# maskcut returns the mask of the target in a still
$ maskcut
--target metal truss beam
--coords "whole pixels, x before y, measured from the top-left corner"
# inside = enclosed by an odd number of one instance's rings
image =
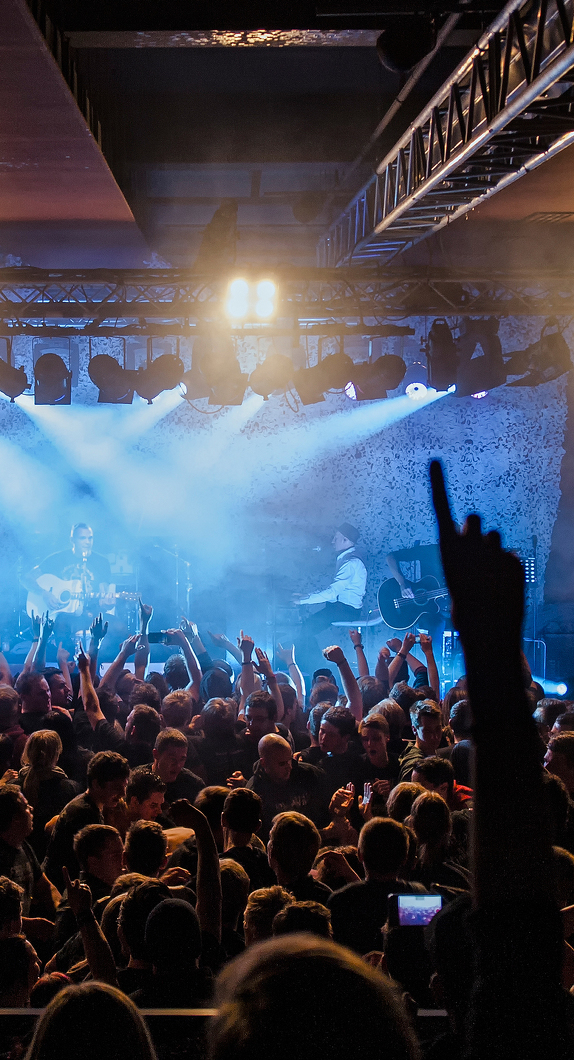
[[[318,264],[330,267],[373,260],[386,264],[401,252],[449,223],[574,142],[574,51],[573,34],[574,0],[511,0],[464,60],[377,168],[377,172],[353,199],[321,240],[318,249]]]
[[[287,334],[295,329],[310,334],[379,334],[386,323],[423,315],[574,316],[574,273],[521,271],[497,275],[470,267],[460,270],[392,267],[373,269],[351,267],[338,269],[286,269],[273,272],[278,292],[277,312],[270,323],[258,324],[252,321],[231,329],[233,334],[242,337]],[[43,337],[68,336],[189,337],[221,320],[228,281],[177,270],[50,272],[25,268],[0,270],[0,337],[9,338],[24,335]]]

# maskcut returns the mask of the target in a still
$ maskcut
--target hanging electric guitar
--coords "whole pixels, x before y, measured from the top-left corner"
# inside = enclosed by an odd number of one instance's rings
[[[384,621],[389,627],[398,630],[405,630],[414,625],[424,616],[434,617],[441,612],[447,612],[450,605],[448,588],[439,586],[437,579],[432,576],[427,576],[416,582],[408,582],[404,583],[413,591],[414,599],[406,598],[401,595],[401,589],[396,579],[389,579],[381,584],[378,594],[378,602],[380,611]]]
[[[50,612],[55,613],[83,614],[85,602],[99,599],[99,594],[87,594],[82,591],[82,585],[80,579],[63,580],[53,575],[43,574],[37,580],[39,588],[45,591],[50,592],[59,600],[59,606]],[[25,608],[29,616],[43,614],[46,610],[46,601],[40,592],[29,591]],[[126,592],[112,593],[115,599],[130,600],[134,601],[139,599],[139,594]]]

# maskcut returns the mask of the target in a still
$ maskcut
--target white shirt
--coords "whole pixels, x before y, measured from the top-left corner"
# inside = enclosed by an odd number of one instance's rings
[[[311,604],[327,602],[341,602],[357,609],[361,609],[366,587],[367,572],[363,562],[356,554],[353,547],[339,554],[337,558],[337,563],[334,581],[323,591],[311,594],[298,602],[302,604]]]

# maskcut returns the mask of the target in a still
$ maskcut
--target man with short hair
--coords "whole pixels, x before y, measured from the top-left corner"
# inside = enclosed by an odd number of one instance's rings
[[[45,920],[29,919],[30,905],[32,901],[41,906],[45,917],[49,920],[55,919],[56,906],[60,899],[60,894],[43,872],[34,852],[27,840],[33,829],[33,812],[26,798],[16,785],[5,785],[0,788],[0,875],[7,877],[22,888],[22,912],[25,919],[23,928],[32,938],[40,936]]]
[[[403,880],[400,875],[406,864],[409,844],[406,827],[390,818],[375,817],[364,825],[359,836],[358,853],[365,870],[365,880],[350,883],[332,894],[327,903],[332,915],[333,936],[335,941],[350,948],[363,955],[373,950],[382,950],[382,928],[387,918],[387,902],[389,894],[398,892],[411,893],[424,893],[424,888],[418,883],[412,884]]]
[[[258,749],[260,757],[253,775],[245,786],[259,795],[262,801],[262,812],[261,837],[265,842],[269,835],[272,821],[277,814],[292,810],[297,810],[313,821],[319,820],[326,815],[328,799],[325,793],[324,776],[318,768],[307,763],[294,761],[292,750],[288,742],[277,734],[267,733],[259,742]]]
[[[28,737],[19,723],[19,696],[15,689],[7,685],[0,687],[0,734],[7,737],[12,742],[12,755],[10,761],[10,768],[19,769],[21,762],[21,755]]]
[[[159,775],[154,773],[146,766],[140,766],[130,772],[127,785],[125,799],[130,823],[139,820],[155,820],[161,815],[164,799],[166,786]]]
[[[121,837],[116,828],[103,824],[90,824],[81,829],[74,837],[73,846],[75,858],[80,870],[79,879],[90,887],[93,907],[109,896],[116,879],[123,871],[123,845]],[[69,940],[72,940],[62,953],[57,953],[56,962],[57,970],[65,970],[73,964],[75,957],[81,958],[82,954],[81,940],[77,934],[77,926],[76,919],[69,905],[66,891],[66,896],[58,907],[56,922],[55,947],[59,952]],[[102,902],[99,915],[104,911]]]
[[[28,735],[41,728],[45,727],[44,722],[51,709],[51,694],[50,687],[45,677],[40,673],[32,671],[20,674],[17,680],[15,688],[20,698],[21,709],[20,718],[20,724],[24,731]]]
[[[167,861],[167,838],[159,823],[151,820],[139,820],[132,823],[126,835],[124,855],[125,866],[127,872],[139,873],[145,876],[157,877],[161,870],[165,868]]]
[[[331,707],[322,716],[318,736],[321,757],[317,758],[313,753],[313,747],[303,752],[301,756],[302,762],[312,761],[325,772],[326,780],[326,794],[329,799],[340,788],[346,787],[348,783],[357,784],[360,773],[360,757],[354,749],[349,747],[350,738],[357,732],[355,720],[348,707]]]
[[[153,751],[157,737],[161,729],[161,719],[158,711],[148,704],[138,702],[131,710],[127,718],[125,729],[126,744],[124,752],[132,768],[153,762]],[[148,687],[155,692],[152,685]]]
[[[320,835],[313,822],[304,815],[296,812],[279,813],[273,822],[268,845],[268,859],[280,885],[292,893],[297,901],[319,901],[325,906],[332,891],[326,885],[313,878],[310,873],[321,844]]]
[[[399,778],[399,783],[410,781],[416,764],[424,758],[435,755],[442,739],[442,720],[440,707],[433,700],[423,700],[412,705],[410,711],[411,724],[415,733],[415,741],[409,745],[399,760],[400,767]]]
[[[259,831],[262,823],[262,800],[255,791],[245,788],[231,790],[225,801],[222,818],[224,845],[220,858],[232,859],[242,866],[248,874],[250,882],[250,891],[276,884],[275,876],[269,865],[266,854],[262,848],[251,843],[253,835]]]
[[[198,793],[205,786],[203,780],[185,767],[188,751],[188,743],[186,738],[179,730],[168,728],[160,731],[156,739],[153,751],[153,761],[152,772],[160,777],[166,786],[164,802],[169,806],[178,799],[184,798],[193,803]]]
[[[69,802],[58,818],[51,835],[44,864],[44,869],[48,877],[60,890],[64,890],[64,880],[61,867],[66,866],[72,879],[78,878],[79,866],[74,850],[74,835],[88,824],[104,824],[103,810],[107,808],[114,808],[125,795],[130,766],[124,757],[115,752],[109,751],[102,751],[93,756],[89,763],[87,772],[88,786],[86,791]]]
[[[454,769],[451,762],[439,756],[430,756],[417,762],[412,773],[412,782],[420,784],[427,790],[438,792],[448,805],[451,812],[470,808],[472,804],[473,793],[470,787],[459,784],[455,781]]]
[[[574,732],[564,732],[550,738],[544,759],[544,765],[548,772],[560,778],[564,783],[571,798],[574,798]]]

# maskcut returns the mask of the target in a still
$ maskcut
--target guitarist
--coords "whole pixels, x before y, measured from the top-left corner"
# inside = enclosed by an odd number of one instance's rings
[[[22,583],[28,591],[40,596],[43,600],[47,611],[56,618],[55,640],[61,639],[64,634],[87,628],[99,612],[108,612],[115,606],[115,591],[108,559],[93,551],[93,531],[86,523],[77,523],[72,527],[69,549],[48,556],[44,561],[22,577]],[[60,601],[49,589],[41,588],[38,579],[43,575],[51,575],[65,582],[72,581],[78,584],[82,597],[75,613],[63,613]]]
[[[400,549],[390,553],[386,557],[386,562],[401,591],[401,596],[406,599],[414,599],[414,591],[407,583],[407,579],[399,564],[409,565],[409,580],[416,583],[427,576],[431,576],[436,579],[437,587],[445,587],[445,580],[440,555],[439,546],[434,544],[421,545],[417,540],[412,547]],[[436,643],[440,645],[445,626],[445,616],[440,613],[430,616],[422,616],[419,624],[431,634]]]

